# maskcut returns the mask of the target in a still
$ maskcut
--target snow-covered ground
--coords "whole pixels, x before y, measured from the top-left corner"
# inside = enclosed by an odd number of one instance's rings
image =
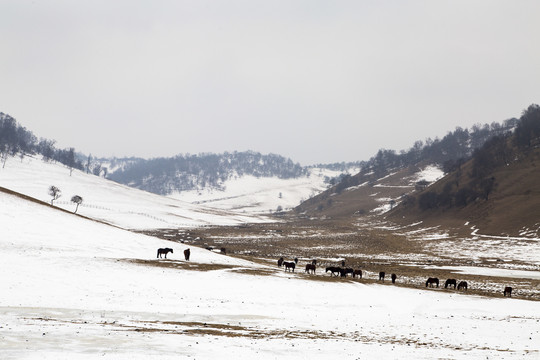
[[[0,192],[0,359],[146,359],[150,358],[169,359],[187,358],[202,359],[399,359],[538,359],[540,355],[540,303],[516,299],[469,296],[441,290],[430,291],[384,285],[369,285],[351,281],[314,281],[307,279],[324,275],[289,274],[277,269],[226,256],[191,246],[191,261],[184,261],[182,253],[186,245],[136,234]],[[156,248],[171,247],[175,251],[166,259],[156,259]],[[112,191],[110,202],[120,202]]]
[[[275,212],[279,209],[286,210],[294,208],[302,202],[327,189],[328,185],[324,179],[340,176],[341,172],[318,168],[311,168],[307,176],[292,179],[266,178],[259,178],[252,176],[243,176],[230,179],[223,184],[224,190],[210,189],[187,191],[171,194],[171,197],[195,204],[203,204],[213,208],[239,211],[256,214]],[[352,168],[348,170],[352,174],[359,172],[360,168]]]
[[[76,205],[70,201],[75,194],[83,197],[83,202],[77,211],[78,214],[97,219],[128,229],[139,229],[187,227],[206,225],[232,225],[250,222],[263,222],[270,221],[262,216],[251,215],[232,211],[225,211],[200,205],[196,205],[176,199],[168,198],[125,186],[75,169],[70,176],[70,170],[61,164],[44,162],[38,158],[25,157],[22,161],[18,158],[9,158],[4,169],[0,169],[0,186],[49,203],[51,198],[48,193],[49,186],[55,186],[61,190],[62,196],[53,204],[69,211],[75,211]]]

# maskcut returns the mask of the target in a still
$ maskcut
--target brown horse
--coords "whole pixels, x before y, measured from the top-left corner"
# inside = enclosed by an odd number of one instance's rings
[[[457,280],[455,279],[447,279],[445,282],[444,289],[448,288],[448,286],[452,286],[453,284],[455,290],[457,285]]]
[[[458,292],[460,290],[467,290],[468,286],[467,282],[466,281],[462,281],[458,284],[457,288]]]
[[[295,266],[296,264],[294,262],[290,262],[284,261],[283,264],[285,267],[285,271],[289,270],[290,271],[294,272]]]
[[[354,277],[359,276],[360,279],[362,279],[362,270],[358,269],[356,270],[354,270],[353,273],[353,278],[356,278]]]
[[[379,272],[379,281],[380,281],[384,282],[385,274],[385,273],[386,272],[383,271]]]
[[[512,287],[505,287],[504,290],[504,294],[505,298],[506,296],[511,297],[512,291],[513,290]]]
[[[426,283],[426,287],[433,287],[433,284],[436,284],[437,289],[439,286],[439,279],[437,278],[431,278],[431,277],[427,279]]]
[[[394,272],[393,274],[392,272],[391,277],[392,284],[395,284],[396,278],[397,280],[397,276]]]
[[[159,248],[157,251],[157,258],[161,258],[162,256],[160,255],[164,255],[165,258],[167,258],[167,254],[170,252],[171,253],[173,253],[173,249],[169,248]]]
[[[189,261],[190,255],[190,250],[189,248],[185,250],[184,249],[184,254],[186,262],[187,261]]]
[[[315,274],[316,266],[313,264],[306,264],[305,268],[305,272],[309,274],[310,273],[311,273]]]

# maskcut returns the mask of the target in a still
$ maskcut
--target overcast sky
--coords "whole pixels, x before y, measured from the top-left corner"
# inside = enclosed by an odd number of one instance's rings
[[[138,156],[147,158],[189,153],[251,150],[284,155],[303,165],[368,159],[381,148],[400,150],[410,148],[415,140],[440,137],[457,126],[465,127],[517,117],[530,103],[540,103],[540,1],[432,1],[320,1],[314,0],[172,1],[82,1],[0,0],[0,111],[9,114],[37,136],[56,140],[59,148],[71,147],[96,156]]]

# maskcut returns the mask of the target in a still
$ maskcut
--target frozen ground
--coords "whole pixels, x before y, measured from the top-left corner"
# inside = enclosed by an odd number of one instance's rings
[[[538,359],[540,355],[540,302],[503,298],[488,298],[436,291],[428,291],[346,281],[313,281],[303,274],[291,274],[272,268],[193,247],[189,265],[181,255],[186,245],[135,234],[0,192],[0,359],[145,359],[149,358],[242,359],[264,358],[317,359],[339,358],[344,359]],[[174,251],[167,260],[154,258],[158,247],[172,247]]]

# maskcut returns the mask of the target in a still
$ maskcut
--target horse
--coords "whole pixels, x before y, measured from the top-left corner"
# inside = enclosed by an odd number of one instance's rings
[[[462,290],[467,290],[468,286],[467,282],[466,281],[462,281],[458,284],[457,289],[458,291],[464,289]]]
[[[431,278],[431,277],[427,279],[426,283],[426,287],[433,287],[433,284],[436,284],[437,289],[439,286],[439,279],[437,278]]]
[[[316,265],[317,264],[317,260],[315,259],[313,259],[312,262],[313,265]]]
[[[331,272],[331,276],[334,276],[335,273],[340,273],[342,269],[340,267],[330,266],[331,267],[326,267],[326,274],[329,270]]]
[[[161,258],[161,254],[162,256],[163,254],[166,259],[167,257],[168,252],[173,253],[173,249],[169,248],[159,248],[157,251],[157,258]]]
[[[380,272],[379,273],[379,281],[383,281],[384,283],[385,273],[386,272],[382,271]]]
[[[184,249],[184,254],[186,262],[187,261],[189,261],[190,255],[190,250],[189,248],[185,250]]]
[[[353,278],[355,278],[355,276],[359,276],[360,279],[362,279],[362,270],[358,269],[356,270],[354,270],[353,273]]]
[[[281,267],[283,265],[284,259],[283,257],[280,257],[277,262],[278,267]]]
[[[295,264],[298,264],[298,259],[296,256],[294,259]]]
[[[294,262],[290,262],[284,261],[283,264],[285,267],[285,271],[289,270],[290,271],[294,272],[295,266],[296,264]]]
[[[345,260],[342,260],[341,262],[341,266],[344,267],[345,267]]]
[[[452,286],[453,284],[455,290],[457,285],[457,280],[455,279],[447,279],[444,286],[445,288],[445,289],[449,287],[447,286]]]
[[[397,280],[397,276],[394,272],[393,274],[392,272],[391,277],[392,284],[395,284],[396,278]]]
[[[512,289],[513,291],[512,287],[505,287],[504,290],[504,296],[505,298],[508,294],[508,297],[511,297]]]
[[[309,274],[311,271],[314,275],[315,274],[316,266],[313,264],[306,264],[305,268],[305,272]]]
[[[354,273],[354,269],[350,268],[346,268],[344,269],[345,275],[346,278],[347,274],[349,274],[353,275]]]
[[[226,248],[222,247],[220,250],[220,251],[222,254],[226,254]]]

